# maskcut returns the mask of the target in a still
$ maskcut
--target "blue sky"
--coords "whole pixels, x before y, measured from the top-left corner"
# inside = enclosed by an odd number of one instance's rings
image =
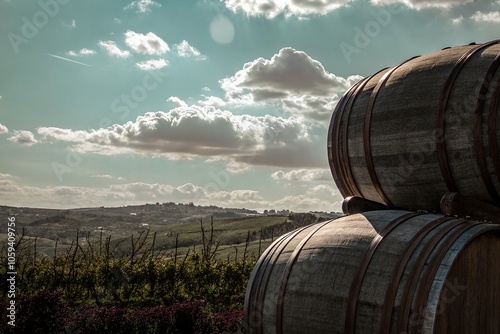
[[[416,55],[433,52],[444,47],[492,40],[500,37],[500,1],[442,0],[227,0],[113,1],[41,0],[37,2],[0,0],[0,205],[60,208],[121,205],[172,201],[258,209],[275,209],[340,211],[341,197],[329,172],[326,150],[326,134],[329,120],[338,100],[349,87],[361,78]]]

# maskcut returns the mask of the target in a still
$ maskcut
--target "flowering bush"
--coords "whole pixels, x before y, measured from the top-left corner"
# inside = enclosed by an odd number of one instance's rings
[[[239,310],[231,310],[229,311],[221,312],[214,315],[213,320],[213,333],[222,334],[238,333],[242,333],[242,325],[243,311]]]

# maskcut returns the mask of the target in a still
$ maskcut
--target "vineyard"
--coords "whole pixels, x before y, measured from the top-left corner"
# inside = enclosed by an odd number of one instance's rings
[[[311,215],[280,225],[276,233],[262,227],[259,234],[247,232],[245,241],[238,245],[221,245],[213,224],[198,224],[198,245],[182,249],[177,241],[173,249],[160,249],[156,235],[151,235],[148,230],[132,235],[118,243],[113,243],[111,237],[101,238],[76,237],[70,245],[62,251],[55,242],[51,256],[42,255],[37,251],[36,238],[26,236],[24,232],[19,235],[16,241],[17,273],[16,282],[16,325],[14,333],[242,333],[242,310],[247,282],[258,256],[275,237],[299,226],[311,223]],[[8,305],[6,295],[8,287],[6,266],[1,267],[2,314],[6,312]],[[5,321],[1,321],[0,332],[7,333],[11,330]],[[236,256],[225,256],[224,249],[236,248]],[[6,251],[2,248],[1,259],[6,264]]]

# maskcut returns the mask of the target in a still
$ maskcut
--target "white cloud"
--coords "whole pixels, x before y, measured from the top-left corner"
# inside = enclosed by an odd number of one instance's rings
[[[83,141],[87,136],[89,132],[83,131],[75,131],[68,129],[64,129],[53,127],[42,127],[37,129],[37,133],[42,136],[42,141],[49,141],[53,139],[61,141],[71,142],[75,142],[75,143]]]
[[[206,86],[201,89],[204,91],[209,92],[212,90],[208,87]]]
[[[142,54],[155,55],[159,55],[164,54],[170,50],[168,44],[162,39],[152,32],[145,34],[137,33],[133,31],[129,30],[125,34],[125,43],[133,50],[138,53]]]
[[[179,98],[175,96],[172,96],[168,98],[167,101],[174,103],[176,106],[183,107],[188,107],[188,104],[186,102]]]
[[[76,28],[76,22],[74,19],[69,23],[62,22],[63,26],[65,26],[65,27],[73,29]]]
[[[323,122],[327,122],[331,116],[332,111],[341,93],[345,92],[351,85],[360,80],[361,76],[351,76],[346,79],[327,72],[320,62],[313,59],[304,52],[287,47],[282,49],[270,59],[259,58],[251,62],[244,64],[243,68],[230,77],[220,80],[221,87],[226,93],[226,98],[230,101],[242,103],[271,102],[279,102],[283,109],[300,118],[307,118]]]
[[[192,46],[185,40],[184,39],[181,43],[174,45],[174,48],[177,52],[180,57],[193,57],[197,59],[202,60],[206,59],[206,56],[201,54],[199,50]]]
[[[226,7],[232,11],[237,12],[241,11],[249,16],[265,16],[269,18],[273,18],[282,13],[286,16],[296,15],[300,17],[305,15],[316,14],[323,15],[348,4],[352,1],[350,0],[315,0],[311,1],[303,0],[226,0],[225,3]]]
[[[220,157],[226,160],[251,165],[265,165],[283,167],[319,167],[325,164],[323,139],[309,134],[311,128],[294,118],[287,119],[267,115],[265,116],[237,115],[211,107],[187,106],[183,105],[168,112],[150,112],[138,117],[134,123],[130,121],[122,125],[116,124],[104,129],[89,131],[73,131],[68,129],[48,128],[39,128],[38,132],[45,141],[54,140],[76,143],[72,148],[80,152],[90,152],[108,155],[127,153],[154,155],[162,155],[171,159],[188,158],[194,156],[211,158]]]
[[[118,177],[107,174],[100,174],[96,175],[93,175],[90,177],[95,178],[105,179],[116,180],[126,180],[122,177]]]
[[[151,12],[151,8],[156,7],[161,7],[161,4],[151,0],[137,0],[139,1],[134,1],[125,7],[123,8],[126,9],[136,9],[137,12],[142,13],[147,13]]]
[[[83,55],[87,55],[96,54],[96,51],[91,49],[83,48],[79,51],[79,54]]]
[[[474,21],[481,22],[485,22],[500,23],[500,12],[497,11],[493,12],[488,12],[488,13],[477,11],[471,17]]]
[[[283,172],[285,171],[280,170],[272,174],[271,177],[276,180],[297,181],[319,181],[332,180],[332,177],[328,169],[299,169],[295,170],[292,170],[288,172]]]
[[[7,140],[24,145],[29,146],[39,142],[35,139],[35,138],[32,132],[23,130],[22,131],[14,130],[14,135],[8,138],[7,139]]]
[[[462,15],[458,17],[452,19],[452,23],[455,24],[460,24],[464,19],[464,18]]]
[[[396,3],[401,3],[406,5],[411,8],[419,10],[420,9],[433,7],[438,8],[443,8],[447,9],[456,6],[462,5],[473,2],[475,0],[371,0],[372,3],[376,5],[386,5]]]
[[[167,66],[168,66],[168,62],[164,59],[158,59],[154,60],[149,60],[137,63],[136,65],[139,69],[147,71],[156,70],[163,68]]]
[[[229,192],[227,191],[221,191],[209,194],[208,197],[215,202],[224,203],[229,203],[239,205],[247,205],[251,202],[260,202],[264,201],[264,197],[260,196],[258,191],[250,190],[234,190]]]
[[[8,205],[19,206],[62,208],[97,207],[102,206],[121,206],[129,204],[139,204],[161,202],[188,202],[192,201],[197,205],[215,205],[223,207],[242,207],[261,210],[272,208],[289,209],[296,212],[301,211],[319,210],[332,211],[340,209],[341,196],[335,194],[335,190],[331,187],[323,185],[314,187],[304,195],[295,196],[291,195],[273,200],[265,198],[259,191],[248,189],[239,189],[228,191],[209,191],[202,187],[189,183],[178,186],[163,184],[138,182],[122,184],[116,184],[105,187],[89,187],[67,186],[38,187],[18,185],[9,175],[4,178],[0,173],[0,202]]]
[[[203,100],[199,100],[197,103],[200,105],[205,106],[212,106],[218,108],[223,107],[227,105],[227,102],[220,98],[215,96],[207,96],[203,95],[201,96],[205,98]]]
[[[336,188],[329,184],[321,184],[313,187],[307,190],[306,195],[312,196],[313,197],[328,198],[332,198],[337,196],[341,196],[341,195],[337,188]]]
[[[73,51],[69,51],[65,54],[72,56],[87,55],[92,55],[98,53],[94,50],[85,48],[83,48],[78,51],[79,52]]]
[[[120,58],[126,58],[130,56],[130,52],[126,50],[122,50],[118,47],[114,41],[99,41],[98,44],[105,50],[108,55],[113,56]]]
[[[349,85],[348,80],[327,72],[319,61],[313,59],[304,52],[288,47],[282,49],[269,60],[263,58],[259,58],[244,65],[242,70],[238,71],[234,76],[221,80],[221,86],[230,94],[240,93],[243,89],[249,89],[254,91],[254,95],[257,99],[264,99],[286,93],[307,94],[318,96],[327,96],[333,93],[343,92]]]
[[[227,163],[226,168],[227,171],[232,174],[240,174],[248,171],[252,169],[253,168],[249,165],[244,163],[233,161],[231,161]]]
[[[9,132],[8,128],[4,125],[0,123],[0,134],[8,133]]]

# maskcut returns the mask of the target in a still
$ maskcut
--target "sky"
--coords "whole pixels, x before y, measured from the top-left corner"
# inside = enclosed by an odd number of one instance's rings
[[[0,0],[0,205],[58,208],[117,206],[161,202],[189,203],[262,210],[267,209],[302,211],[341,211],[342,198],[329,171],[326,147],[328,124],[337,102],[348,88],[362,78],[414,56],[433,52],[449,46],[486,42],[500,37],[500,1],[442,0],[203,0],[136,1],[64,0],[17,1]]]

